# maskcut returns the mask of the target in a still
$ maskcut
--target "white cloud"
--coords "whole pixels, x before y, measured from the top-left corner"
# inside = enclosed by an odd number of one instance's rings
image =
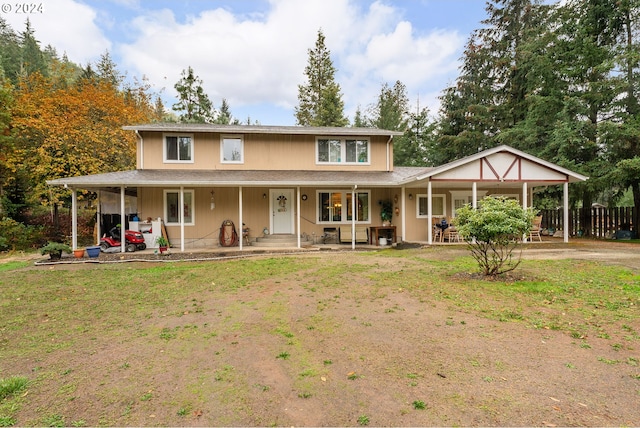
[[[107,50],[111,49],[111,42],[103,35],[96,22],[97,14],[95,10],[88,6],[73,0],[47,0],[42,3],[42,12],[35,11],[28,14],[16,13],[16,9],[9,13],[3,13],[3,18],[9,23],[16,33],[22,33],[25,28],[25,23],[28,18],[35,32],[35,36],[43,48],[48,45],[54,46],[61,57],[65,52],[70,60],[83,65],[96,60]],[[13,2],[4,2],[14,8],[17,3]]]
[[[358,104],[364,106],[374,101],[382,83],[400,80],[406,85],[411,96],[428,97],[435,92],[433,84],[442,83],[442,76],[457,68],[457,60],[463,41],[459,34],[442,30],[416,32],[411,22],[402,19],[399,10],[378,0],[363,10],[360,3],[337,0],[271,0],[268,9],[250,15],[236,16],[224,8],[211,9],[179,23],[173,12],[167,9],[139,16],[131,23],[135,33],[134,42],[119,46],[124,70],[148,76],[150,81],[166,88],[166,95],[175,96],[173,86],[180,77],[180,72],[190,65],[203,81],[205,89],[216,105],[223,97],[228,99],[232,108],[269,103],[292,110],[297,103],[297,85],[303,83],[308,49],[314,48],[318,29],[322,29],[335,66],[338,70],[336,77],[341,86],[348,112],[352,116]]]
[[[341,86],[347,113],[352,119],[358,104],[363,108],[374,102],[382,84],[400,80],[406,85],[411,99],[420,96],[422,105],[428,105],[433,113],[437,106],[437,96],[455,73],[464,40],[458,32],[420,28],[419,16],[408,16],[390,0],[269,0],[265,2],[229,3],[228,7],[206,8],[195,2],[201,13],[184,14],[179,2],[164,1],[160,3],[136,0],[46,0],[44,13],[28,15],[43,47],[50,44],[73,61],[84,65],[109,50],[120,69],[131,77],[146,77],[155,91],[161,91],[168,107],[175,102],[174,84],[179,80],[181,71],[191,66],[204,83],[205,90],[216,106],[226,97],[237,117],[250,116],[265,123],[282,124],[261,116],[269,104],[282,116],[283,110],[291,112],[285,120],[293,121],[293,109],[297,104],[298,85],[304,82],[309,49],[314,48],[318,29],[322,29],[337,72],[336,79]],[[25,15],[5,14],[5,18],[16,31],[24,30]],[[430,13],[428,2],[420,12]],[[244,11],[234,13],[234,6]]]

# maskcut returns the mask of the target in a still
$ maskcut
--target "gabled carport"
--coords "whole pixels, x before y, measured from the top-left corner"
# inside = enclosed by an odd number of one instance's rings
[[[472,194],[472,206],[476,209],[478,198],[478,189],[484,187],[498,187],[502,189],[512,189],[522,193],[522,202],[523,208],[528,208],[531,189],[541,186],[563,185],[564,231],[564,242],[568,242],[569,205],[568,192],[569,183],[585,181],[587,177],[505,145],[501,145],[432,169],[425,173],[416,176],[414,181],[405,183],[402,195],[404,204],[404,195],[407,188],[426,188],[428,208],[428,243],[433,244],[432,215],[433,190],[435,186],[441,189],[449,189],[469,186]]]

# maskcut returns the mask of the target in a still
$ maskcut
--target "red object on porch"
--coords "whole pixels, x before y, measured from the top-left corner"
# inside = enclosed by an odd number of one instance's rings
[[[219,240],[220,245],[226,247],[230,247],[236,245],[238,241],[238,236],[235,227],[234,223],[230,220],[225,220],[222,224],[220,229]]]

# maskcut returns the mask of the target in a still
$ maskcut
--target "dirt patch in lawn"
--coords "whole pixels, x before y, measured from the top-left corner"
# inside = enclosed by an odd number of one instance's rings
[[[9,324],[0,328],[0,376],[26,374],[33,381],[16,414],[17,425],[43,425],[58,419],[67,425],[170,426],[582,426],[634,426],[640,424],[640,325],[637,311],[621,319],[601,321],[595,308],[581,320],[560,304],[542,302],[539,307],[518,308],[519,315],[498,319],[489,315],[493,302],[480,299],[477,305],[456,294],[459,287],[477,288],[475,296],[483,296],[476,279],[451,277],[451,285],[405,282],[405,272],[419,269],[426,279],[436,269],[429,260],[447,260],[453,263],[468,254],[462,245],[412,249],[409,257],[398,258],[394,251],[363,253],[324,251],[296,255],[310,263],[305,268],[240,285],[202,275],[203,268],[217,262],[179,263],[174,266],[193,266],[176,276],[167,267],[167,282],[191,291],[169,297],[161,306],[146,307],[144,293],[160,293],[161,284],[146,284],[136,278],[137,271],[150,265],[137,262],[126,264],[140,300],[131,305],[130,316],[121,315],[118,301],[109,302],[113,311],[102,310],[104,296],[92,292],[90,284],[70,290],[57,289],[51,296],[72,311],[79,305],[95,305],[95,319],[69,318],[61,320],[20,299],[31,339]],[[577,269],[595,261],[640,268],[640,256],[635,245],[534,244],[524,252],[525,260],[571,258]],[[65,264],[28,268],[32,273],[69,271],[75,275],[108,277],[114,265]],[[589,333],[579,334],[552,325],[531,323],[537,311],[565,326],[575,322]],[[28,342],[39,351],[21,355],[10,354],[13,341]],[[4,307],[19,304],[20,290],[0,299]],[[327,277],[325,270],[340,262],[349,268]],[[535,266],[523,269],[523,278],[536,279]],[[233,269],[249,268],[246,259],[228,266]],[[506,304],[496,300],[496,309]]]

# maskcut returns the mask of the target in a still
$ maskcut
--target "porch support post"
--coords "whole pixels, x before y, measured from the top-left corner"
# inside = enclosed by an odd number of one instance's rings
[[[238,209],[239,213],[239,227],[240,231],[239,240],[239,250],[242,251],[243,249],[243,242],[244,238],[243,233],[244,228],[243,221],[243,190],[242,186],[239,186],[238,190],[239,200],[239,205]]]
[[[432,218],[433,220],[432,211],[432,184],[430,179],[427,184],[427,200],[428,208],[427,206],[428,214],[427,218],[428,222],[428,245],[433,245],[433,223]]]
[[[179,195],[180,200],[179,209],[180,231],[180,242],[181,252],[184,252],[185,248],[184,231],[184,210],[185,206],[184,201],[184,187],[180,185],[180,197]]]
[[[522,193],[522,207],[525,211],[526,210],[528,205],[528,186],[527,181],[523,182]],[[522,240],[524,244],[528,241],[527,237],[529,236],[525,233]]]
[[[77,199],[77,192],[74,187],[72,190],[72,249],[75,250],[77,249],[77,212],[78,208]]]
[[[475,209],[477,208],[477,201],[478,197],[477,190],[477,182],[474,181],[472,184],[472,208]]]
[[[101,214],[102,216],[101,207],[101,196],[102,192],[98,191],[97,201],[96,214],[96,229],[97,233],[96,240],[96,245],[100,245],[100,239],[102,234],[101,225]]]
[[[569,206],[568,183],[568,179],[563,185],[563,203],[564,207],[563,224],[563,238],[565,243],[568,243],[569,239]]]
[[[297,244],[297,248],[300,249],[301,247],[301,211],[300,213],[301,205],[301,201],[300,188],[298,185],[296,188],[296,193],[297,195],[296,200],[297,212],[296,216]]]
[[[405,239],[406,235],[406,212],[405,214],[406,206],[406,188],[403,186],[401,190],[401,242],[407,240]]]
[[[356,203],[357,205],[356,197],[356,193],[357,185],[354,185],[352,189],[352,210],[351,215],[352,219],[351,232],[351,242],[352,250],[355,250],[355,246],[356,228],[355,230],[356,222]]]
[[[124,253],[126,252],[126,233],[125,202],[125,186],[121,186],[120,192],[121,206],[120,214],[121,216],[120,238],[121,244],[121,252]]]

